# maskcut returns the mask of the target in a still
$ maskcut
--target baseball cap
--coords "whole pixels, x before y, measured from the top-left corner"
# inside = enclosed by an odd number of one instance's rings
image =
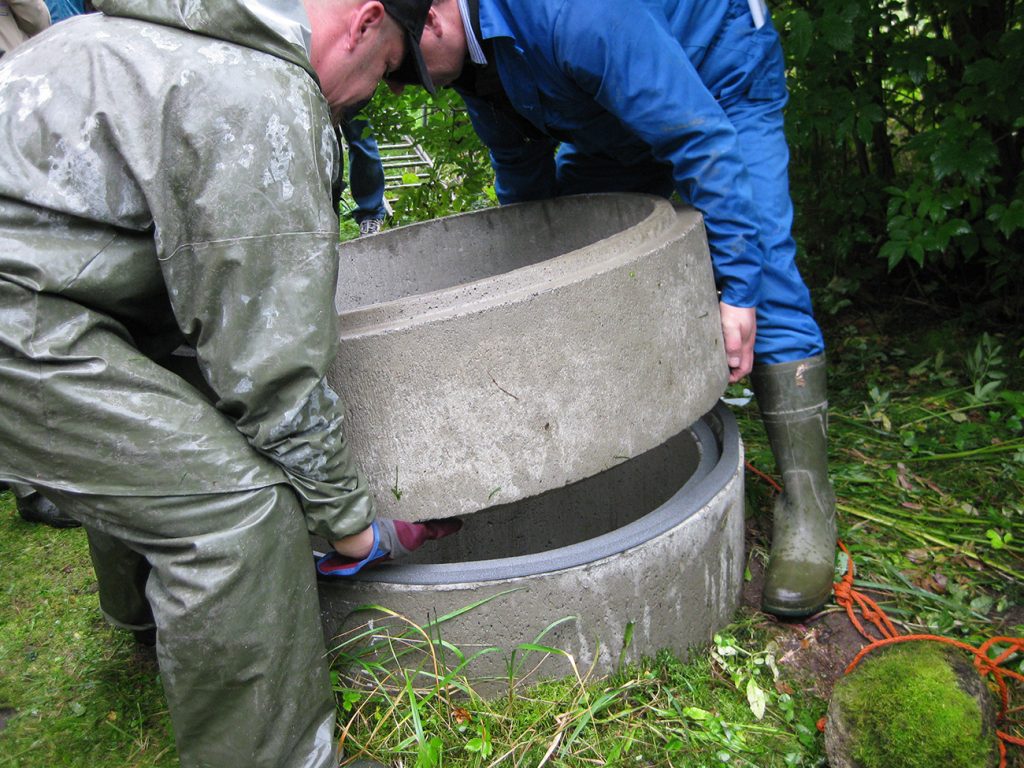
[[[432,4],[432,0],[380,0],[386,11],[405,32],[406,44],[406,53],[399,67],[389,73],[386,79],[395,83],[421,85],[432,95],[437,93],[423,59],[419,42],[423,32],[428,13]]]

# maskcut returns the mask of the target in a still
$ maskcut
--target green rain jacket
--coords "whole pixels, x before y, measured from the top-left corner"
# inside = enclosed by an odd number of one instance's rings
[[[0,411],[0,478],[88,494],[151,496],[215,493],[289,482],[301,499],[309,530],[331,540],[364,529],[372,518],[372,499],[347,449],[342,430],[343,407],[323,377],[335,356],[338,225],[334,192],[341,157],[329,110],[309,61],[309,23],[298,0],[99,0],[100,14],[78,17],[49,30],[43,56],[36,38],[0,62],[0,362],[29,359],[41,367],[25,391],[0,401],[27,405]],[[195,391],[175,379],[168,389],[181,399],[181,408],[147,404],[152,359],[183,341],[195,347],[202,375],[216,396],[215,407],[194,408]],[[88,435],[117,431],[123,450],[99,459],[104,471],[82,472],[83,463],[96,467]],[[143,354],[137,391],[120,386],[134,376],[114,349],[126,339]],[[54,414],[50,400],[77,405]],[[19,386],[17,377],[0,377],[0,387]],[[104,371],[120,383],[104,388]],[[76,357],[78,347],[90,349],[87,359]]]

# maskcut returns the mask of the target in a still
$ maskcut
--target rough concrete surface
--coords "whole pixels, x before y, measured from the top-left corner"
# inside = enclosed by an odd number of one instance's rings
[[[580,196],[485,210],[400,228],[343,245],[338,297],[342,346],[329,378],[347,405],[347,435],[374,492],[380,515],[410,520],[464,515],[527,497],[589,477],[665,442],[710,410],[724,389],[727,377],[713,277],[701,217],[691,209],[678,210],[660,198],[625,194]]]
[[[502,650],[478,657],[464,671],[482,694],[496,693],[505,685],[509,664],[519,664],[516,680],[574,674],[567,655],[515,650],[518,644],[537,642],[569,653],[582,674],[591,669],[599,675],[614,671],[631,624],[632,639],[622,658],[630,661],[667,647],[684,656],[690,647],[703,643],[731,618],[739,602],[743,571],[743,489],[742,450],[734,419],[722,405],[713,412],[665,444],[598,476],[501,509],[471,515],[463,531],[437,546],[424,546],[419,563],[378,567],[353,579],[320,581],[322,614],[329,648],[338,648],[344,633],[373,629],[352,647],[364,647],[387,624],[392,635],[409,628],[405,622],[377,611],[352,611],[362,605],[380,605],[421,626],[450,615],[430,632],[469,655],[492,646]],[[407,670],[426,660],[413,654],[402,659]],[[411,640],[421,639],[416,630],[410,630]],[[544,630],[566,618],[547,634]]]

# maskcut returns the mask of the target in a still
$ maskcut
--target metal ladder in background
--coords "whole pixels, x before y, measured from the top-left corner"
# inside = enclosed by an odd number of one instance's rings
[[[385,204],[389,215],[393,213],[392,206],[402,189],[420,186],[428,180],[434,164],[428,153],[408,136],[403,136],[400,141],[385,143],[378,142],[378,146],[385,175]],[[411,176],[417,177],[415,182],[411,180]]]

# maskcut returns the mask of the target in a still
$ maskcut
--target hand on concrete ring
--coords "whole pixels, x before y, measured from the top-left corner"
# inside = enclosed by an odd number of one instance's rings
[[[440,539],[455,533],[461,529],[462,521],[456,518],[450,518],[411,523],[399,520],[379,518],[373,523],[378,526],[379,542],[382,549],[386,549],[390,554],[389,559],[396,559],[406,556],[422,546],[426,541]]]
[[[756,308],[738,307],[720,302],[720,311],[727,362],[730,370],[729,382],[734,383],[750,373],[753,366],[753,353],[756,330]]]
[[[439,539],[455,533],[462,528],[462,520],[451,518],[412,523],[398,520],[378,518],[364,531],[334,542],[335,551],[327,554],[317,560],[316,567],[321,576],[340,577],[351,576],[363,569],[384,561],[402,558],[423,545],[426,541]]]

